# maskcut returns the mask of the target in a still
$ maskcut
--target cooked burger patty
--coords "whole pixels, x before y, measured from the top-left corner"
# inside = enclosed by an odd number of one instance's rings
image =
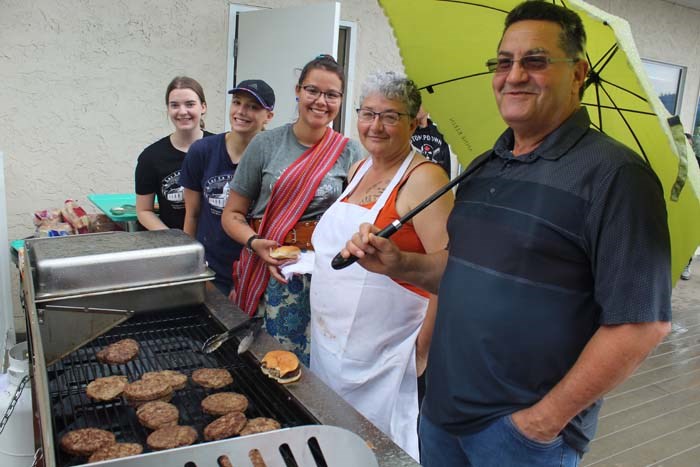
[[[127,376],[115,375],[117,376],[111,376],[98,378],[88,384],[86,391],[88,397],[98,401],[108,401],[116,398],[120,396],[128,382]]]
[[[117,443],[102,448],[93,453],[89,458],[88,462],[93,463],[113,459],[127,457],[140,454],[143,452],[143,448],[140,444],[134,443]]]
[[[85,428],[71,431],[67,433],[61,438],[60,443],[61,448],[66,452],[72,455],[84,456],[88,456],[101,448],[115,443],[116,439],[114,434],[105,430],[94,428]]]
[[[139,343],[133,339],[123,339],[107,346],[95,354],[99,362],[110,364],[122,364],[132,360],[139,354]]]
[[[218,389],[226,386],[232,383],[233,379],[228,370],[219,368],[218,369],[208,368],[195,370],[192,374],[192,380],[196,383],[207,388]]]
[[[139,406],[136,412],[137,417],[140,423],[147,428],[154,430],[167,426],[176,426],[179,418],[179,411],[176,406],[167,402],[159,401],[151,401]]]
[[[147,445],[154,450],[162,450],[191,445],[197,440],[197,433],[194,428],[187,426],[167,426],[159,429],[150,434],[147,439]]]
[[[248,406],[248,400],[244,395],[231,392],[222,392],[210,395],[201,401],[201,405],[203,412],[213,415],[218,416],[224,415],[231,412],[245,412]]]
[[[139,403],[156,400],[168,400],[172,397],[173,389],[164,377],[153,377],[146,380],[140,380],[127,384],[123,393],[130,403]]]
[[[171,370],[165,370],[161,371],[157,371],[144,373],[140,379],[147,380],[156,377],[160,377],[165,379],[170,385],[174,390],[179,390],[184,388],[186,384],[187,380],[187,376],[184,374],[177,371]]]
[[[232,412],[218,418],[204,428],[204,436],[206,441],[217,440],[231,437],[237,435],[245,425],[247,420],[244,414],[239,412]]]
[[[262,417],[257,418],[249,419],[244,427],[239,434],[242,436],[253,434],[266,432],[276,430],[281,428],[280,423],[273,419]]]

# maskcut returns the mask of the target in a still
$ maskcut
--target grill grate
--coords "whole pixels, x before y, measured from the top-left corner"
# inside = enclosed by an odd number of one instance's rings
[[[203,342],[212,335],[221,332],[221,328],[201,306],[151,313],[140,313],[50,366],[47,371],[54,426],[57,464],[62,467],[82,464],[86,460],[68,455],[61,451],[58,444],[63,434],[74,429],[90,427],[100,428],[113,432],[119,442],[134,442],[142,444],[147,453],[146,439],[150,431],[138,424],[134,409],[121,398],[107,402],[94,402],[85,395],[87,384],[96,378],[120,374],[127,376],[130,382],[139,379],[144,372],[170,369],[180,371],[190,376],[194,370],[207,367],[228,369],[233,377],[233,384],[219,390],[202,388],[189,380],[185,388],[175,392],[171,401],[180,411],[180,424],[193,426],[198,431],[199,443],[203,442],[203,428],[216,418],[201,411],[200,401],[210,394],[222,391],[234,391],[246,395],[250,402],[245,416],[274,418],[285,428],[318,423],[316,419],[282,387],[259,371],[258,364],[250,354],[238,355],[236,339],[228,341],[212,354],[202,354],[200,350]],[[96,353],[106,345],[125,338],[132,338],[140,343],[141,349],[136,360],[120,365],[102,364],[96,360]]]

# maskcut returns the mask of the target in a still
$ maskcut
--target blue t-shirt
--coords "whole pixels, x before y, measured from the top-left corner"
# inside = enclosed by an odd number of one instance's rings
[[[216,274],[215,280],[229,288],[233,285],[232,276],[232,263],[238,259],[242,246],[227,235],[221,226],[221,216],[229,194],[229,185],[238,166],[231,161],[226,148],[225,138],[226,132],[207,138],[201,139],[192,144],[184,160],[180,177],[180,183],[183,187],[202,193],[200,212],[198,221],[196,239],[204,245],[206,259],[210,268],[214,270]]]

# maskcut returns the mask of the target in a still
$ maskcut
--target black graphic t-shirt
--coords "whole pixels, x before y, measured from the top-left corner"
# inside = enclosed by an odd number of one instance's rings
[[[141,195],[156,194],[159,207],[159,217],[168,227],[182,229],[184,224],[185,210],[183,188],[179,182],[180,172],[186,153],[175,148],[170,141],[170,137],[166,136],[147,147],[139,156],[135,172],[135,193]],[[204,131],[204,137],[209,136],[213,133]]]
[[[417,127],[411,138],[412,145],[424,155],[428,159],[440,165],[446,171],[448,176],[450,176],[450,152],[449,147],[444,138],[432,121],[428,118],[428,124],[425,128]]]

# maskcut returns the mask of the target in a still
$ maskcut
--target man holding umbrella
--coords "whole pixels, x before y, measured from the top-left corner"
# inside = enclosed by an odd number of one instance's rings
[[[588,113],[580,104],[588,68],[584,57],[585,31],[577,13],[544,1],[523,2],[510,12],[495,58],[487,62],[499,111],[508,128],[489,151],[472,162],[480,167],[460,185],[448,226],[450,244],[444,251],[427,255],[400,252],[391,241],[370,234],[378,229],[365,223],[348,243],[342,255],[354,254],[364,268],[407,281],[439,295],[437,319],[428,363],[427,388],[420,423],[421,456],[424,466],[576,466],[594,435],[602,396],[626,379],[670,330],[671,306],[670,244],[662,188],[655,174],[633,151],[590,127]]]

